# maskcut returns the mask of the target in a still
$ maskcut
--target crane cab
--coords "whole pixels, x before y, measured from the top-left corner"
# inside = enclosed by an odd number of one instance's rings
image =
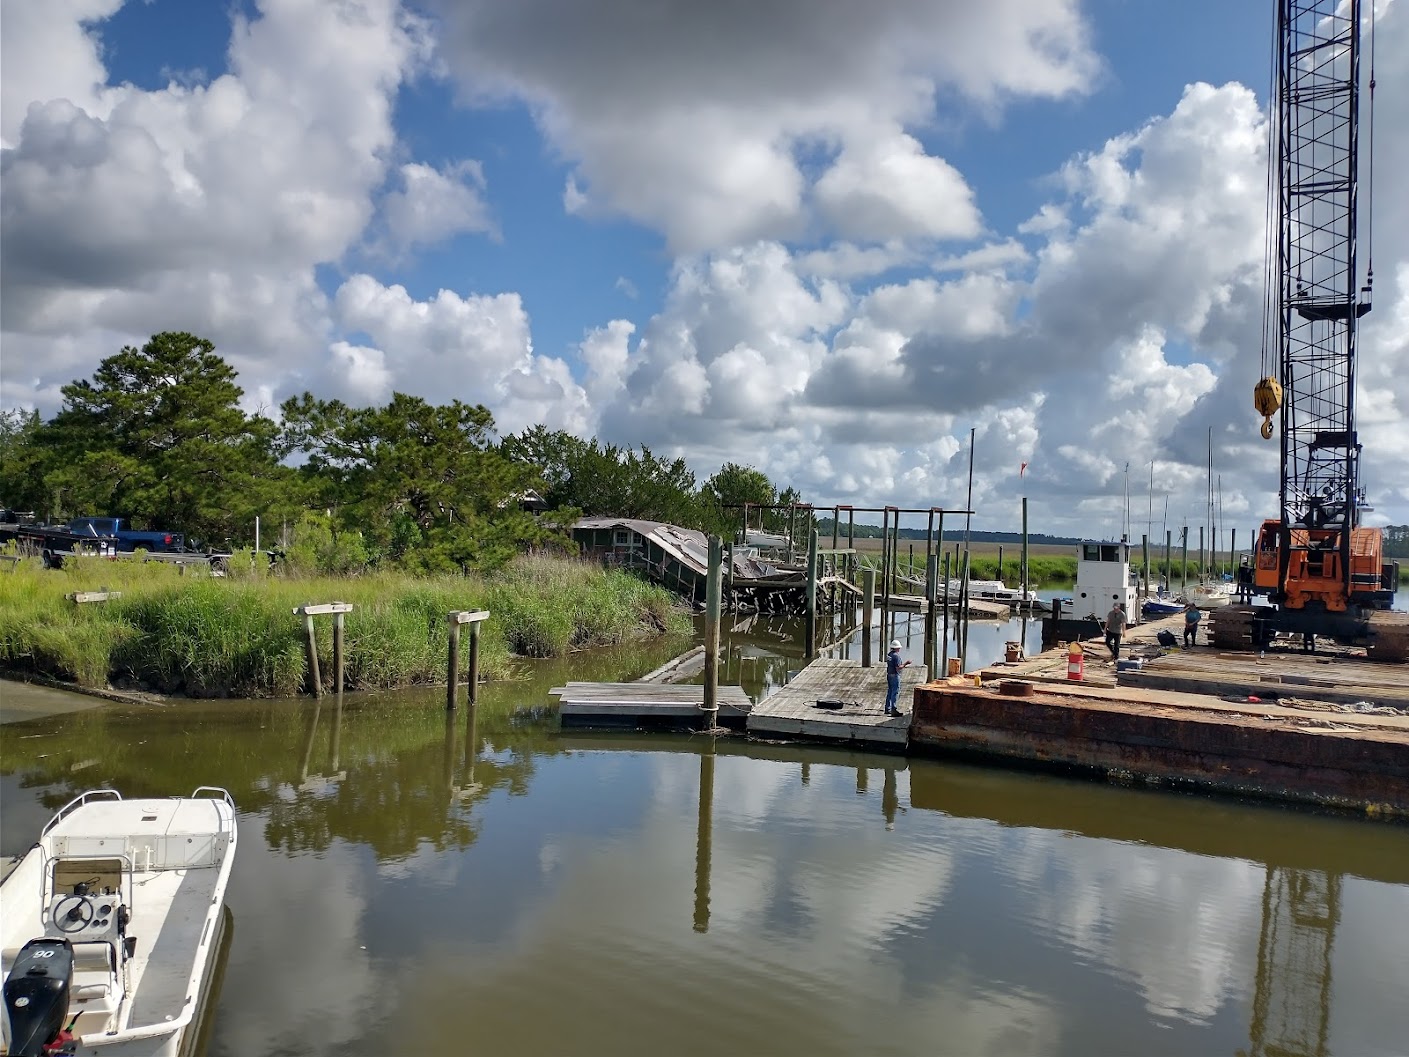
[[[1297,610],[1316,604],[1331,613],[1343,613],[1351,606],[1373,609],[1391,609],[1398,580],[1398,563],[1382,561],[1382,533],[1377,529],[1355,528],[1350,531],[1348,595],[1341,528],[1313,529],[1291,528],[1285,585],[1280,583],[1283,533],[1280,520],[1266,520],[1259,531],[1254,562],[1254,591],[1267,595],[1275,603]]]

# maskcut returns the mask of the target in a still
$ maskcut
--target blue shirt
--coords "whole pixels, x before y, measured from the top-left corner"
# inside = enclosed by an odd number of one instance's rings
[[[898,677],[901,669],[900,650],[891,650],[887,656],[887,673],[888,677]]]
[[[1201,612],[1196,609],[1185,611],[1185,618],[1186,624],[1197,624],[1201,619]]]

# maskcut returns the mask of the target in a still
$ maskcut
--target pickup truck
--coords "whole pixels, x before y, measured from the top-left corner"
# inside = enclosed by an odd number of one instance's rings
[[[129,552],[141,549],[151,552],[178,552],[186,550],[183,534],[163,531],[139,531],[130,529],[124,519],[115,517],[82,517],[71,520],[66,527],[70,533],[80,536],[99,538],[111,538],[114,542],[114,549],[119,552]]]

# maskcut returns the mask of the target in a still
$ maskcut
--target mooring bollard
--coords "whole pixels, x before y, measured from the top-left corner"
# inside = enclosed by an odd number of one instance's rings
[[[305,642],[309,673],[315,698],[321,699],[322,694],[321,675],[318,657],[314,617],[321,615],[334,615],[334,676],[336,689],[341,692],[343,684],[343,615],[353,610],[353,604],[340,602],[296,606],[291,612],[304,618],[306,642]]]
[[[470,637],[468,667],[468,701],[473,707],[477,702],[478,660],[479,648],[479,625],[490,616],[488,611],[452,611],[447,616],[449,631],[447,669],[447,692],[446,703],[447,711],[454,710],[457,706],[459,675],[459,653],[462,625],[470,625]]]

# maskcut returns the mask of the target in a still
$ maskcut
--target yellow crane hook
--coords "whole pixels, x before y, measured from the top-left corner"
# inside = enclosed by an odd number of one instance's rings
[[[1261,434],[1264,439],[1271,439],[1273,432],[1272,417],[1277,414],[1282,405],[1283,387],[1276,379],[1269,376],[1258,382],[1254,389],[1253,399],[1254,407],[1264,420],[1261,426]]]

